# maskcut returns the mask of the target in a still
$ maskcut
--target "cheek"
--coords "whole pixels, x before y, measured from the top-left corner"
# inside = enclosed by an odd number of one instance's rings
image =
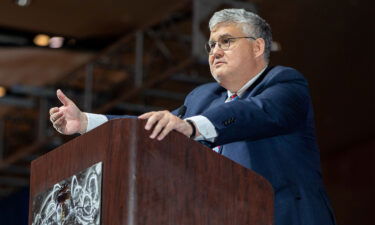
[[[243,55],[238,50],[234,52],[233,51],[228,54],[228,56],[231,60],[231,62],[232,66],[236,66],[240,65],[243,60]]]
[[[211,68],[212,63],[214,60],[213,54],[212,56],[211,54],[208,58],[208,62]]]
[[[252,57],[251,54],[251,48],[247,46],[243,46],[242,48],[239,46],[235,46],[238,47],[234,49],[230,52],[228,52],[228,57],[230,57],[233,64],[232,65],[236,67],[239,66],[243,65],[245,63],[250,61]]]
[[[211,65],[209,66],[211,74],[214,75],[214,70],[212,66]]]
[[[209,56],[208,60],[209,66],[211,73],[215,70],[214,67],[213,63],[214,59],[214,57],[213,56]]]

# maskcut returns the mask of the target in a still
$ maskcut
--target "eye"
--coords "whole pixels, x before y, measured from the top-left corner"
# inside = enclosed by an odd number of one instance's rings
[[[224,38],[220,41],[224,44],[227,44],[231,42],[231,39],[229,38]]]
[[[215,47],[216,43],[217,42],[210,42],[208,43],[210,48],[213,49]]]

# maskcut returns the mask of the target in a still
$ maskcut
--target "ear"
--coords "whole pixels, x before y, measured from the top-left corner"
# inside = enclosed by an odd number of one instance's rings
[[[254,47],[253,49],[255,57],[258,58],[258,57],[263,55],[265,50],[265,40],[263,38],[259,38],[255,40],[254,41]]]

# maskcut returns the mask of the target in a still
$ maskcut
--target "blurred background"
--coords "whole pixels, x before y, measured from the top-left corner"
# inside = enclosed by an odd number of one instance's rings
[[[32,160],[75,137],[58,135],[48,121],[48,109],[59,104],[55,96],[56,89],[61,88],[84,111],[112,114],[132,114],[137,115],[150,110],[174,109],[181,105],[186,94],[198,85],[212,81],[209,71],[204,46],[209,34],[207,22],[214,11],[224,8],[244,8],[260,14],[272,26],[274,41],[270,64],[294,67],[304,74],[309,81],[315,112],[318,140],[320,148],[324,180],[339,224],[354,225],[375,224],[374,213],[375,150],[374,31],[374,12],[373,1],[367,0],[283,0],[247,0],[189,0],[181,1],[161,0],[147,1],[101,0],[79,1],[69,0],[59,1],[37,0],[2,0],[0,4],[0,224],[5,225],[27,224],[28,213],[29,167]]]

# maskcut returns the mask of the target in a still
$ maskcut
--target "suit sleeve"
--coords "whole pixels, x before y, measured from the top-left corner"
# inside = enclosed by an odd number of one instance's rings
[[[258,95],[230,102],[208,110],[201,114],[208,118],[214,125],[218,134],[215,144],[220,145],[232,142],[247,140],[257,140],[269,137],[286,134],[298,129],[303,126],[306,119],[310,103],[309,93],[306,80],[296,70],[285,70],[265,83]]]
[[[131,115],[104,115],[106,116],[108,120],[116,119],[125,118],[137,118],[137,116]]]

